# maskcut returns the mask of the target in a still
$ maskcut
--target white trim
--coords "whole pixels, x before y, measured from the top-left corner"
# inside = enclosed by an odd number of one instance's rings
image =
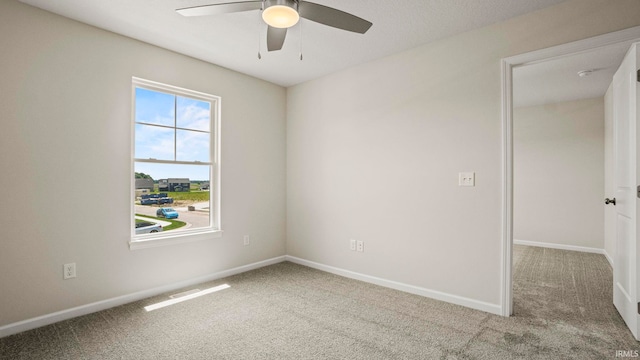
[[[284,259],[291,262],[341,276],[397,290],[434,299],[447,302],[498,315],[500,315],[501,310],[499,305],[480,301],[438,291],[384,279],[347,270],[318,263],[288,255]]]
[[[512,201],[513,175],[512,161],[513,155],[511,128],[513,124],[512,111],[512,72],[514,67],[555,59],[578,53],[590,51],[594,49],[619,43],[640,39],[640,25],[631,28],[573,42],[510,57],[501,60],[502,91],[502,123],[503,131],[501,143],[503,148],[502,161],[503,174],[502,179],[502,239],[501,290],[501,315],[510,316],[513,308],[512,287],[512,246],[513,240],[512,227],[513,205]],[[612,263],[611,258],[607,256],[608,260]]]
[[[100,311],[147,298],[202,283],[235,275],[267,266],[287,261],[337,275],[413,294],[463,306],[497,315],[501,315],[501,309],[499,305],[493,304],[446,293],[393,281],[321,264],[292,256],[285,255],[258,262],[179,282],[84,305],[33,318],[6,325],[0,327],[0,338],[88,314]]]
[[[613,259],[605,249],[587,247],[571,245],[549,243],[533,241],[513,239],[513,243],[517,245],[522,245],[540,247],[557,249],[582,252],[599,254],[604,255],[608,262],[613,268]]]
[[[194,98],[205,101],[219,101],[222,97],[214,95],[189,89],[166,84],[145,79],[133,76],[132,81],[134,87],[136,86],[146,88],[152,90],[174,95],[177,94],[183,95],[192,98]]]
[[[604,249],[571,245],[551,243],[533,241],[514,239],[513,243],[517,245],[521,245],[547,248],[565,250],[581,252],[600,254],[605,255],[606,253]]]
[[[165,293],[202,283],[227,277],[285,261],[285,256],[281,256],[250,264],[183,281],[129,294],[72,308],[2,326],[0,328],[0,338],[21,332],[44,326],[61,321],[100,311]]]
[[[505,59],[508,63],[517,66],[528,65],[569,56],[580,53],[591,51],[598,48],[625,42],[635,42],[635,40],[640,38],[640,26],[630,28],[589,38],[534,51],[509,57]]]
[[[500,315],[508,317],[513,313],[512,272],[512,248],[513,226],[513,150],[512,111],[512,74],[511,65],[503,59],[501,63],[502,97],[502,130],[503,134],[502,145],[502,179],[503,183],[502,210],[502,234],[501,239],[502,243],[501,266],[502,270],[501,279],[501,289],[500,304],[501,310]]]
[[[130,249],[135,249],[168,245],[204,239],[213,239],[221,237],[221,168],[220,154],[221,150],[221,97],[201,92],[144,79],[133,76],[131,80],[132,97],[131,102],[131,162],[130,166],[131,182],[130,192],[132,199],[135,199],[135,180],[134,175],[136,162],[160,163],[165,164],[185,164],[209,166],[209,198],[210,210],[208,227],[202,227],[192,230],[184,231],[194,234],[212,234],[206,237],[186,237],[181,234],[162,232],[153,235],[145,234],[135,235],[135,202],[131,200],[131,226]],[[211,103],[210,115],[211,115],[209,132],[210,136],[210,158],[208,162],[190,161],[180,161],[175,158],[177,142],[174,140],[174,160],[140,159],[135,159],[135,116],[136,88],[140,88],[177,96],[183,96]],[[179,127],[175,124],[171,128],[177,131]]]
[[[176,231],[171,237],[163,236],[164,237],[157,236],[153,236],[157,234],[150,234],[151,236],[146,239],[134,239],[129,242],[129,246],[130,250],[134,250],[148,248],[179,244],[196,241],[221,238],[224,231],[199,228],[191,232],[187,230],[183,232]]]
[[[608,252],[604,249],[603,248],[603,253],[606,258],[613,269],[614,262],[613,261],[613,259]]]

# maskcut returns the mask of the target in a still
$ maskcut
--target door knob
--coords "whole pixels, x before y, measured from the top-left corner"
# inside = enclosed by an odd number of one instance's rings
[[[607,198],[605,200],[605,204],[613,204],[615,207],[616,203],[616,199],[615,198],[611,199]]]

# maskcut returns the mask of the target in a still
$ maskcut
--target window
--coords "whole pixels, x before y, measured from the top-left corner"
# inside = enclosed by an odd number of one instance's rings
[[[154,246],[186,240],[185,236],[202,233],[219,233],[219,153],[218,149],[220,101],[219,97],[136,78],[133,78],[133,178],[131,248]]]

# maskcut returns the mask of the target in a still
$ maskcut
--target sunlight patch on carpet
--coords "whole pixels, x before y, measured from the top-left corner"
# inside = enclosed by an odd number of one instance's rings
[[[171,299],[154,304],[143,307],[148,312],[189,300],[205,295],[229,288],[231,287],[227,284],[223,284],[215,287],[191,293],[186,294],[183,296],[171,298]]]

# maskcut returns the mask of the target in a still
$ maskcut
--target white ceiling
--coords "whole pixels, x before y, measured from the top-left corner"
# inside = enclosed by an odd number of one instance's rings
[[[612,80],[613,76],[623,59],[632,42],[630,41],[604,47],[589,51],[542,62],[515,68],[513,72],[513,103],[515,107],[531,106],[600,97],[604,95]],[[584,70],[594,70],[588,77],[579,77],[577,73]]]
[[[290,29],[282,51],[267,53],[266,48],[266,25],[262,22],[258,11],[202,17],[183,17],[174,11],[179,8],[215,3],[237,2],[233,0],[20,0],[20,1],[72,19],[184,54],[284,86],[290,86],[356,65],[412,48],[429,42],[481,27],[556,4],[565,0],[314,0],[313,2],[351,13],[372,22],[373,26],[366,34],[362,35],[335,29],[306,20]],[[299,60],[301,32],[304,61]],[[260,47],[263,55],[260,61],[257,56]]]

